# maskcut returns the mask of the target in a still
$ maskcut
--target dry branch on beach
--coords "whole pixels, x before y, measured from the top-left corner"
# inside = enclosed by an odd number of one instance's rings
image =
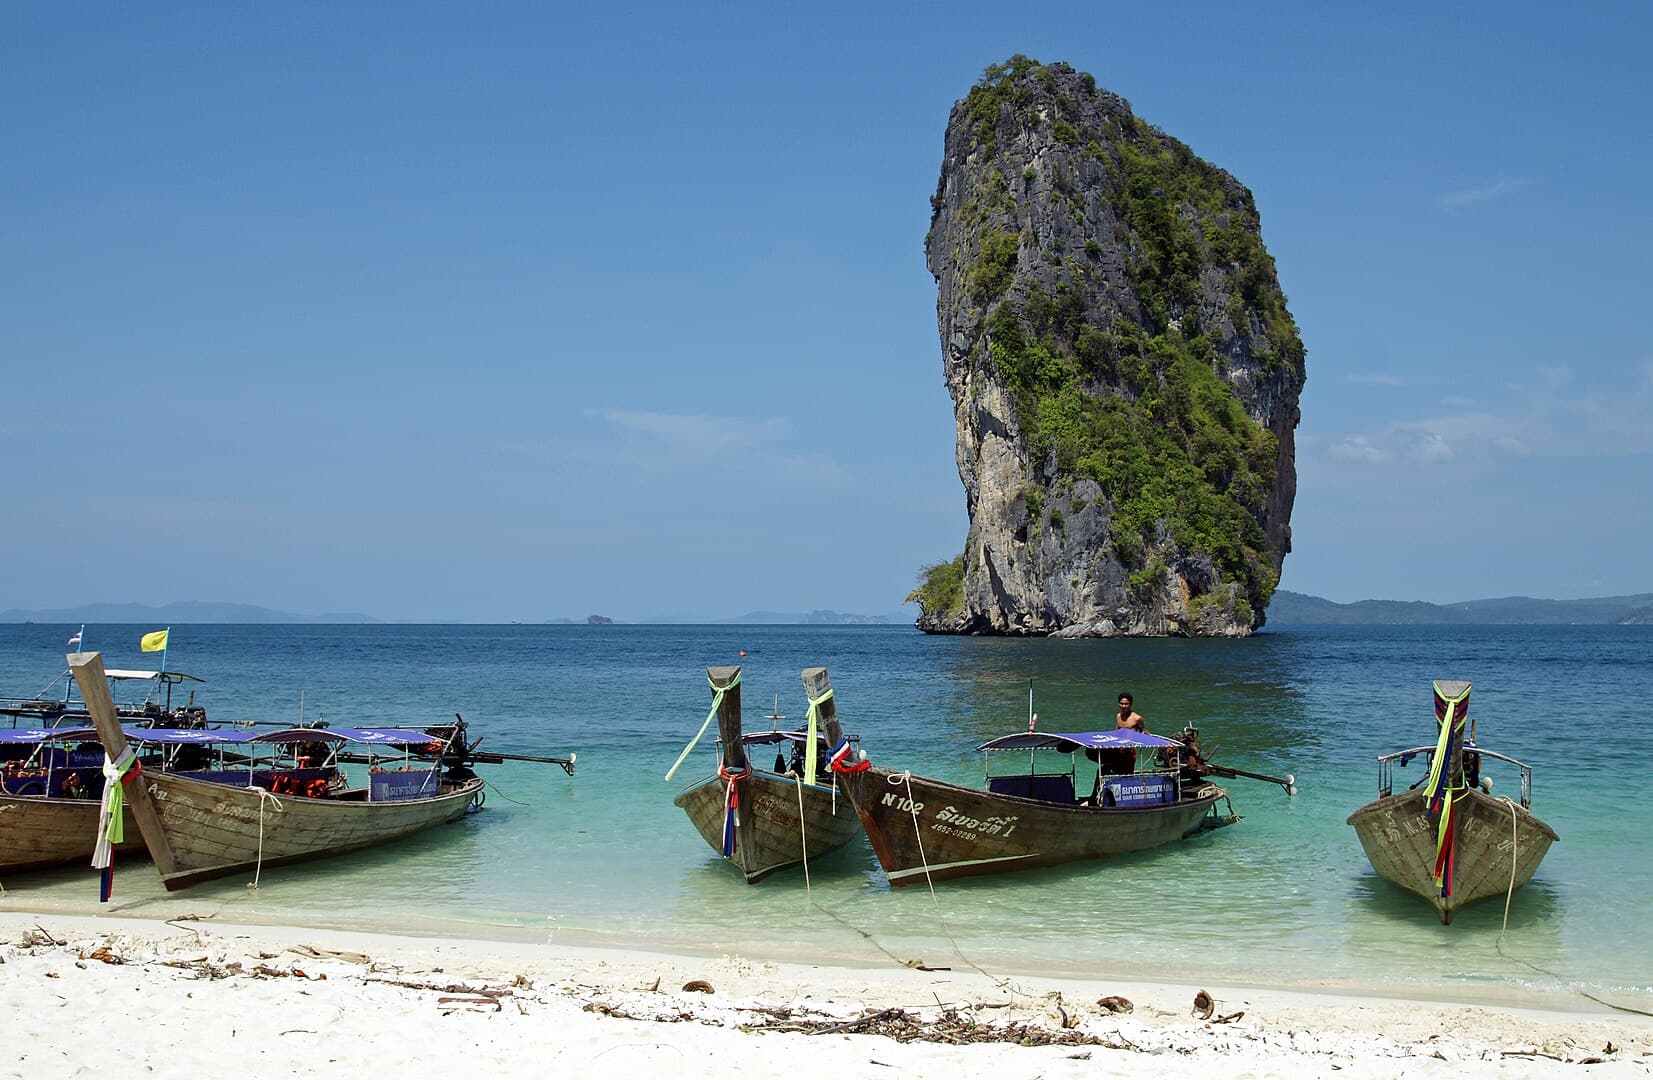
[[[999,1024],[983,1023],[955,1008],[944,1008],[933,1018],[927,1019],[918,1013],[899,1008],[890,1008],[845,1021],[830,1023],[820,1020],[780,1020],[743,1025],[743,1030],[758,1031],[797,1032],[814,1035],[847,1032],[884,1036],[902,1043],[921,1041],[958,1045],[997,1042],[1023,1046],[1076,1045],[1099,1045],[1117,1049],[1137,1049],[1125,1040],[1113,1042],[1097,1036],[1069,1030],[1052,1031],[1028,1022]]]

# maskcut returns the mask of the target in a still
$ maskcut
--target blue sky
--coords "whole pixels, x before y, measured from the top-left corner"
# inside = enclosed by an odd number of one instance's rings
[[[1179,5],[1179,11],[1094,3],[1029,5],[617,7],[572,14],[534,5],[8,6],[0,22],[0,474],[11,524],[0,532],[0,608],[203,599],[419,620],[897,608],[919,565],[958,553],[967,527],[923,245],[949,108],[986,66],[1016,52],[1073,63],[1251,188],[1308,352],[1294,534],[1282,585],[1344,601],[1375,596],[1445,601],[1519,593],[1564,597],[1652,590],[1653,354],[1646,318],[1653,273],[1648,5],[1422,7],[1345,14],[1328,6]]]

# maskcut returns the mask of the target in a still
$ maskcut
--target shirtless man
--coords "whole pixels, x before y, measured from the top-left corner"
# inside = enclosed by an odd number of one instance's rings
[[[1142,732],[1146,732],[1144,717],[1134,711],[1134,696],[1126,691],[1119,695],[1118,702],[1118,713],[1116,717],[1116,729],[1130,729]]]
[[[1136,750],[1129,748],[1114,749],[1099,749],[1086,752],[1099,765],[1091,797],[1080,801],[1079,805],[1085,807],[1099,807],[1104,805],[1102,796],[1104,779],[1111,775],[1130,775],[1134,773],[1136,762]],[[1129,693],[1124,692],[1117,697],[1119,710],[1116,716],[1115,729],[1128,729],[1147,732],[1144,718],[1133,710],[1134,697]]]
[[[1128,729],[1146,733],[1147,730],[1143,716],[1134,711],[1134,696],[1127,692],[1122,692],[1118,697],[1118,712],[1116,717],[1115,729]],[[1115,775],[1128,775],[1134,773],[1136,761],[1136,751],[1131,749],[1122,749],[1111,752],[1111,757],[1104,765],[1108,772]]]

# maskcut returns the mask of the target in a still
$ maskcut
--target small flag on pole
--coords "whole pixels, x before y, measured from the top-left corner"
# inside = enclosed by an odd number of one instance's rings
[[[165,651],[170,629],[147,633],[141,639],[141,651],[146,652]]]
[[[84,632],[84,626],[82,625],[81,629],[67,640],[67,645],[77,647],[81,644]]]

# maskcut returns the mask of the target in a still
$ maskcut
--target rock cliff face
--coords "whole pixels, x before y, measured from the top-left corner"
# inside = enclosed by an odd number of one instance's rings
[[[1017,58],[994,68],[952,109],[926,253],[938,286],[938,319],[945,371],[957,418],[957,460],[972,523],[961,559],[931,567],[913,597],[923,606],[920,629],[946,633],[1094,635],[1244,635],[1260,624],[1290,544],[1289,518],[1295,494],[1294,436],[1305,353],[1261,238],[1253,196],[1238,181],[1133,114],[1129,104],[1070,67]]]

